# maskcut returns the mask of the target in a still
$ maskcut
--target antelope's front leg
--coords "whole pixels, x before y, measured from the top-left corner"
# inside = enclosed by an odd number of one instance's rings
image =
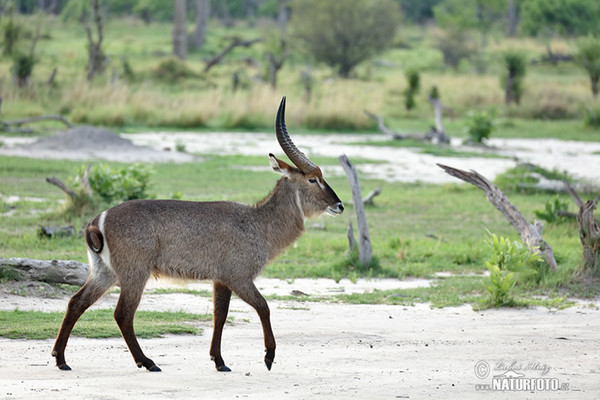
[[[252,281],[246,282],[244,286],[238,288],[234,288],[235,293],[243,300],[253,307],[257,312],[260,318],[263,330],[264,340],[266,351],[264,359],[266,367],[270,370],[274,361],[276,345],[275,339],[272,330],[270,320],[270,311],[267,303]]]

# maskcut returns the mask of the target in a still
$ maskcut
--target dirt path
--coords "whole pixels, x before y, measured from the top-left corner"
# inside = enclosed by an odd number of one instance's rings
[[[56,369],[50,353],[54,340],[32,341],[0,339],[0,398],[13,399],[45,398],[78,399],[120,399],[129,396],[155,398],[287,398],[291,399],[334,398],[338,399],[449,398],[473,399],[491,395],[496,398],[530,398],[597,399],[600,395],[600,312],[597,308],[579,307],[558,311],[541,308],[474,311],[468,306],[432,310],[425,303],[414,306],[360,305],[271,301],[272,322],[278,345],[276,360],[272,370],[268,372],[263,363],[262,331],[256,313],[242,301],[234,299],[230,308],[235,324],[225,326],[223,348],[225,360],[234,372],[217,373],[207,354],[212,330],[210,323],[199,324],[205,329],[203,336],[174,336],[140,341],[144,350],[162,369],[163,373],[151,373],[137,369],[122,339],[95,339],[71,338],[66,354],[73,371],[66,372]],[[140,309],[166,311],[211,312],[211,298],[182,294],[145,294]],[[0,300],[0,309],[33,309],[64,311],[68,299],[42,299],[4,295]],[[539,385],[558,385],[562,390],[554,391],[482,392],[477,385],[510,384],[510,379],[493,377],[508,373]],[[270,279],[258,282],[264,292],[271,293],[298,287],[282,281]],[[94,308],[113,308],[118,294],[108,294]],[[329,282],[314,281],[317,287],[329,287]]]

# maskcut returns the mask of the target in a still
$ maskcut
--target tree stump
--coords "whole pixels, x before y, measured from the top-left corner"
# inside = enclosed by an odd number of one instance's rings
[[[583,249],[583,269],[592,273],[593,275],[600,276],[600,228],[594,217],[594,212],[599,201],[600,197],[597,197],[593,200],[589,200],[584,203],[571,185],[565,181],[564,184],[567,191],[571,196],[579,208],[577,216],[580,232],[580,238]]]
[[[363,266],[369,266],[372,258],[372,250],[363,201],[359,182],[356,170],[346,155],[341,155],[338,159],[348,177],[350,183],[355,211],[357,219],[358,231],[358,238],[359,260]]]

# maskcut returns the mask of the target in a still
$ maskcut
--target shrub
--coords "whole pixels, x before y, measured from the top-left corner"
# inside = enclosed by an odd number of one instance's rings
[[[535,210],[534,212],[537,218],[539,218],[549,223],[563,222],[569,220],[566,216],[558,214],[562,211],[567,211],[569,203],[568,201],[561,201],[559,197],[555,196],[552,200],[547,201],[543,210]]]
[[[13,19],[12,14],[6,23],[4,23],[2,27],[3,43],[4,47],[3,51],[3,55],[8,55],[12,54],[19,37],[21,33],[22,28],[20,24]]]
[[[501,86],[505,91],[505,104],[509,104],[512,102],[519,104],[523,91],[523,82],[526,72],[526,56],[521,51],[510,50],[503,53],[502,56],[505,68],[502,73],[501,78]]]
[[[196,76],[196,73],[191,70],[184,62],[174,57],[169,57],[162,60],[157,67],[153,70],[152,75],[156,80],[168,83],[175,83],[182,79]]]
[[[155,196],[148,193],[149,183],[149,179],[153,172],[152,168],[139,162],[130,166],[121,168],[112,168],[106,164],[102,164],[92,167],[89,174],[89,182],[93,193],[97,195],[104,201],[110,204],[117,202],[129,200],[150,198]],[[74,182],[81,182],[78,176]],[[83,174],[83,166],[79,176]]]
[[[510,292],[517,281],[515,273],[520,273],[525,275],[535,273],[535,271],[530,265],[534,263],[541,263],[542,259],[539,253],[531,254],[529,252],[522,243],[515,241],[514,242],[502,236],[499,237],[495,234],[490,233],[490,238],[486,240],[486,244],[491,248],[491,255],[489,260],[485,264],[490,272],[490,278],[484,285],[490,296],[488,300],[490,306],[494,307],[516,305]]]
[[[22,87],[27,85],[31,76],[35,62],[34,56],[18,53],[20,54],[16,54],[13,60],[12,72],[16,80],[18,86]]]
[[[420,88],[420,76],[418,71],[414,69],[410,69],[405,72],[405,76],[408,84],[408,86],[404,93],[405,97],[405,106],[406,110],[410,110],[414,108],[416,104],[414,98]]]
[[[465,129],[469,136],[471,142],[477,143],[481,143],[485,140],[488,139],[495,128],[494,121],[495,113],[494,109],[489,111],[469,111],[466,117],[466,124]]]
[[[589,36],[588,37],[582,38],[577,41],[577,50],[575,55],[575,59],[586,71],[590,79],[592,93],[594,98],[597,98],[600,90],[599,86],[600,78],[600,39]]]

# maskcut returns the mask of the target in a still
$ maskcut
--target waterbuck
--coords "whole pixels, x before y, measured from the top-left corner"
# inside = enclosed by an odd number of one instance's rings
[[[303,233],[305,219],[326,212],[333,215],[341,214],[344,209],[342,202],[325,181],[319,168],[297,149],[288,134],[285,123],[285,96],[277,113],[275,125],[276,135],[281,148],[295,166],[290,165],[269,153],[271,167],[283,175],[269,195],[253,206],[230,202],[196,202],[169,200],[135,200],[126,202],[102,212],[89,223],[85,231],[85,238],[91,270],[88,280],[70,300],[52,352],[59,369],[70,370],[65,360],[64,351],[73,326],[82,314],[112,286],[118,285],[121,289],[114,316],[129,349],[138,367],[145,367],[150,371],[161,371],[154,362],[143,354],[134,332],[133,320],[147,281],[151,275],[191,279],[208,279],[213,281],[214,328],[210,351],[210,355],[218,371],[230,371],[221,355],[221,342],[222,330],[227,317],[232,291],[257,311],[262,324],[266,353],[264,361],[270,371],[275,355],[275,342],[270,322],[270,312],[266,301],[256,288],[253,280],[269,262],[291,244]]]

